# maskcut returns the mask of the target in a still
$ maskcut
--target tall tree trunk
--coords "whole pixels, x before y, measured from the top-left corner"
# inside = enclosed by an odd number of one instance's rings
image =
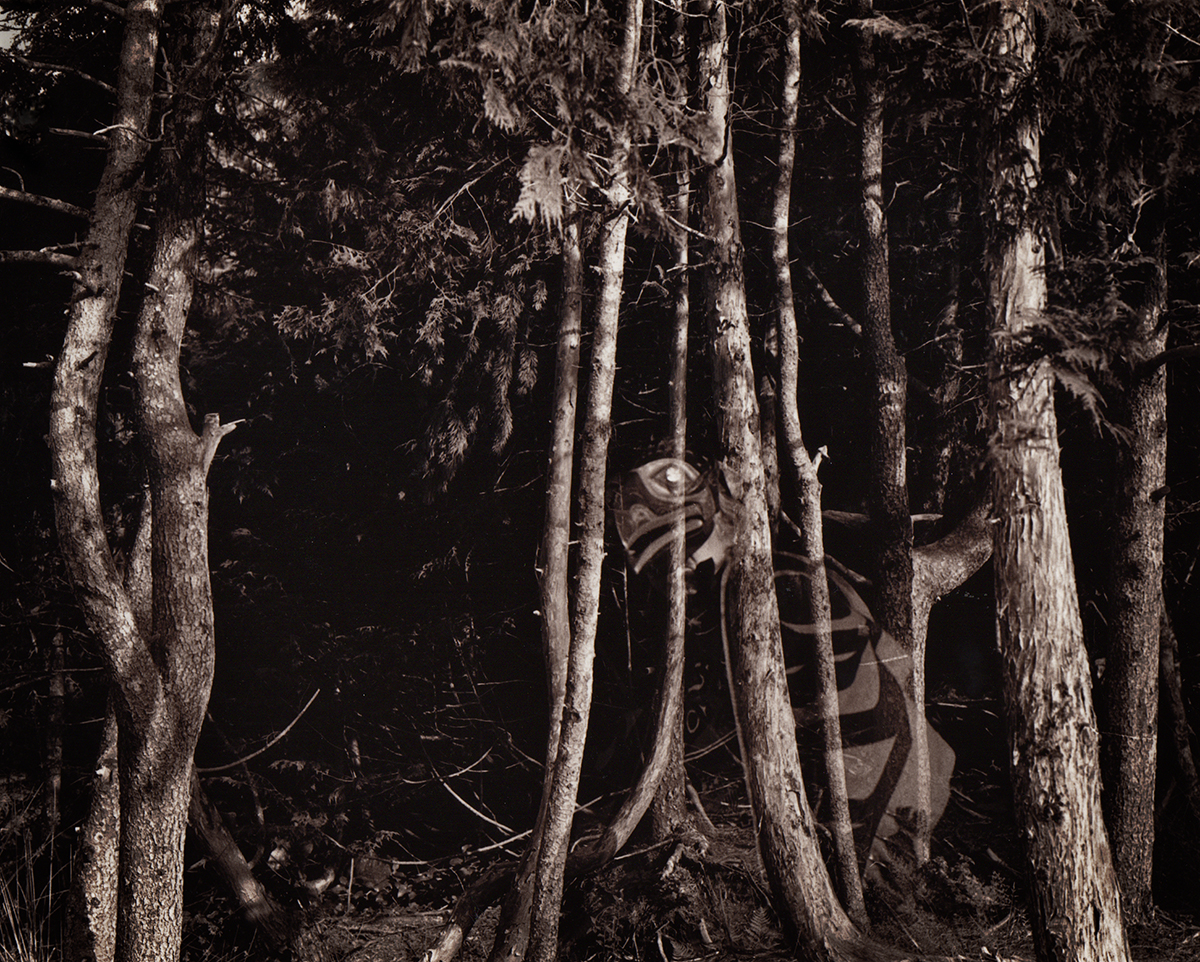
[[[1136,304],[1136,327],[1131,333],[1138,354],[1130,359],[1132,382],[1110,396],[1110,415],[1129,430],[1128,439],[1117,444],[1112,498],[1107,625],[1109,641],[1099,700],[1105,736],[1100,743],[1104,808],[1127,919],[1144,921],[1152,910],[1151,875],[1153,861],[1159,658],[1158,643],[1161,619],[1167,428],[1166,411],[1166,369],[1162,365],[1144,373],[1138,363],[1164,351],[1169,327],[1161,321],[1166,302],[1166,270],[1158,260],[1148,260],[1134,269],[1149,275],[1135,280],[1142,290],[1123,293],[1123,299]]]
[[[153,623],[145,642],[159,679],[155,699],[145,705],[146,726],[120,726],[119,747],[121,786],[121,889],[119,898],[117,960],[173,958],[178,955],[181,922],[183,847],[192,792],[192,758],[210,694],[215,658],[214,630],[207,539],[208,507],[207,476],[219,440],[233,425],[222,426],[217,415],[207,415],[202,436],[191,429],[180,377],[180,352],[192,298],[204,204],[204,174],[208,143],[206,122],[216,70],[210,46],[218,35],[216,17],[208,5],[198,5],[186,20],[173,61],[190,65],[178,89],[158,167],[155,242],[132,351],[139,430],[145,451],[153,508],[151,550]]]
[[[687,823],[686,802],[686,774],[684,762],[684,725],[683,680],[686,626],[686,546],[682,516],[675,525],[668,578],[668,622],[665,635],[664,687],[679,688],[664,722],[670,735],[665,766],[651,811],[654,837],[662,840],[676,834]],[[680,460],[686,459],[688,346],[690,312],[689,293],[689,243],[686,230],[680,227],[676,244],[673,332],[670,361],[669,417],[671,429],[671,456]],[[690,206],[690,153],[681,148],[675,155],[676,174],[675,216],[686,228]],[[683,49],[682,0],[676,0],[679,16],[674,30]]]
[[[579,504],[579,558],[572,609],[571,640],[559,745],[553,768],[546,773],[552,782],[534,883],[528,957],[534,962],[550,962],[557,957],[559,919],[568,845],[581,772],[591,701],[600,586],[605,550],[605,493],[607,450],[611,431],[611,406],[615,375],[617,333],[624,275],[625,241],[630,214],[631,184],[630,155],[633,148],[628,128],[614,130],[609,184],[606,191],[605,220],[600,233],[598,265],[600,281],[580,463]],[[626,0],[623,39],[616,94],[623,97],[632,89],[638,56],[643,11],[641,0]]]
[[[686,553],[683,526],[679,523],[672,546],[668,587],[668,622],[665,634],[664,685],[678,684],[680,691],[672,710],[675,714],[665,720],[670,739],[665,767],[651,810],[653,836],[659,840],[677,834],[687,823],[686,794],[686,773],[684,761],[684,702],[682,693],[686,627],[686,585],[684,565]],[[688,223],[691,203],[691,151],[681,147],[674,151],[675,178],[674,216],[678,222],[675,252],[673,294],[674,320],[670,359],[669,415],[671,435],[671,457],[686,460],[688,350],[690,311],[689,285],[690,279]],[[677,79],[673,93],[682,102],[686,102],[687,50],[687,20],[684,0],[671,0],[670,40],[672,61]]]
[[[115,957],[119,962],[178,958],[181,934],[183,849],[194,746],[211,686],[213,655],[211,591],[208,578],[206,474],[219,438],[230,429],[210,415],[203,438],[195,436],[188,421],[179,378],[179,349],[191,297],[202,195],[203,152],[207,145],[204,124],[214,60],[199,56],[214,35],[206,11],[187,36],[199,45],[175,61],[192,64],[166,130],[159,171],[156,233],[150,274],[135,336],[134,357],[138,423],[146,453],[152,509],[152,618],[149,625],[119,578],[104,532],[96,465],[96,406],[122,273],[129,228],[136,210],[154,76],[161,8],[157,0],[134,0],[128,5],[113,143],[97,197],[95,213],[55,379],[50,430],[59,539],[83,610],[106,655],[114,683],[119,748],[120,828]]]
[[[815,959],[837,958],[844,948],[861,937],[837,901],[816,840],[816,830],[806,797],[794,735],[795,724],[786,681],[779,616],[773,581],[772,549],[758,427],[742,263],[743,254],[729,128],[731,97],[728,74],[725,3],[718,1],[698,3],[703,35],[698,56],[702,108],[719,143],[707,145],[701,227],[706,240],[705,308],[711,339],[715,405],[725,478],[740,506],[727,578],[731,689],[758,847],[780,917],[807,955]]]
[[[1037,183],[1040,129],[1036,113],[1028,107],[1035,39],[1031,0],[1002,0],[992,11],[983,46],[992,68],[989,85],[994,100],[981,156],[989,233],[985,258],[992,351],[989,372],[995,524],[994,545],[998,638],[1004,666],[1003,685],[1018,825],[1024,837],[1031,880],[1031,920],[1038,959],[1078,962],[1128,959],[1120,897],[1100,808],[1098,742],[1088,661],[1084,647],[1062,485],[1054,403],[1054,375],[1047,361],[1019,364],[1016,341],[1043,315],[1046,299],[1043,246],[1037,231],[1034,198]]]
[[[862,928],[869,927],[850,815],[843,752],[835,658],[833,648],[829,589],[824,567],[822,492],[816,468],[804,445],[798,407],[799,338],[792,287],[789,233],[801,62],[801,28],[798,10],[787,6],[787,34],[785,38],[777,176],[773,196],[772,227],[772,257],[775,283],[777,343],[780,360],[780,421],[787,454],[783,460],[795,486],[799,503],[800,548],[815,573],[811,580],[809,623],[814,628],[825,774],[829,790],[839,893],[853,921]]]
[[[122,281],[129,236],[141,193],[162,5],[158,0],[132,0],[126,8],[125,31],[118,76],[118,98],[107,161],[96,196],[87,241],[83,248],[63,346],[55,371],[49,426],[56,528],[67,569],[89,628],[99,639],[115,683],[113,722],[106,729],[105,748],[88,825],[81,843],[83,872],[76,890],[77,912],[71,938],[73,950],[107,962],[115,953],[119,830],[118,782],[115,761],[117,739],[116,706],[127,701],[130,686],[147,680],[151,698],[157,687],[157,676],[105,536],[105,522],[100,498],[96,443],[97,405]],[[127,719],[134,713],[128,704],[121,706]]]
[[[875,37],[869,29],[859,26],[854,38],[854,74],[859,107],[860,185],[863,314],[861,318],[872,401],[869,412],[869,475],[867,505],[876,539],[874,575],[878,592],[878,619],[912,658],[911,691],[906,693],[918,786],[914,848],[918,865],[929,859],[932,814],[930,756],[925,714],[925,631],[913,634],[913,530],[909,507],[906,440],[907,376],[905,363],[897,350],[891,323],[889,249],[883,194],[884,129],[883,115],[885,86],[875,55]],[[874,15],[872,0],[856,0],[855,17],[866,20]]]
[[[553,782],[551,778],[559,746],[571,637],[569,598],[569,549],[571,534],[571,500],[582,322],[582,258],[579,215],[573,210],[564,221],[562,241],[562,304],[560,310],[546,507],[540,558],[539,582],[550,713],[542,798],[533,832],[501,911],[491,955],[493,962],[524,957],[528,945],[535,877]]]

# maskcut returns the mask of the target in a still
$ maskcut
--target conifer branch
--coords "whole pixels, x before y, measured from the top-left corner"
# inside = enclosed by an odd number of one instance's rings
[[[74,272],[78,266],[78,256],[67,254],[55,250],[43,249],[41,250],[18,250],[0,251],[0,263],[39,263],[62,267]]]
[[[81,207],[59,199],[28,193],[22,190],[15,190],[8,188],[0,187],[0,200],[5,200],[32,205],[86,219],[90,216],[89,211]]]

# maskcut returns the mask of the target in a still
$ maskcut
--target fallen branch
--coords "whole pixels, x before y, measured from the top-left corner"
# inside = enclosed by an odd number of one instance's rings
[[[293,720],[277,735],[260,748],[238,759],[223,765],[211,767],[196,767],[197,772],[203,774],[211,774],[225,771],[243,765],[250,760],[262,754],[279,742],[286,736],[312,704],[320,693],[321,689],[317,689]]]

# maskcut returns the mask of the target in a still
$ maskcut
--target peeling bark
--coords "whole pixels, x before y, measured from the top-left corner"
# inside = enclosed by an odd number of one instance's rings
[[[992,354],[989,363],[989,395],[995,522],[994,549],[998,639],[1003,661],[1003,686],[1018,827],[1022,830],[1031,878],[1031,923],[1038,959],[1068,962],[1115,962],[1129,958],[1120,897],[1100,807],[1098,736],[1065,510],[1054,405],[1054,375],[1047,360],[1022,365],[1014,356],[1014,342],[1044,312],[1046,301],[1045,261],[1033,201],[1037,187],[1040,129],[1038,117],[1025,103],[1035,44],[1034,9],[1029,0],[1003,0],[992,11],[983,46],[993,68],[989,81],[995,102],[984,139],[982,172],[989,228],[985,259]]]

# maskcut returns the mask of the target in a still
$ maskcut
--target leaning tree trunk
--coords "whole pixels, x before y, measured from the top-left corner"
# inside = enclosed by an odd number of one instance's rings
[[[1130,382],[1110,398],[1110,415],[1129,430],[1128,438],[1117,443],[1112,498],[1107,625],[1109,641],[1100,697],[1105,736],[1101,743],[1104,808],[1127,920],[1145,921],[1152,909],[1151,878],[1153,860],[1160,623],[1161,619],[1167,429],[1166,367],[1148,368],[1138,362],[1158,356],[1166,346],[1169,326],[1161,321],[1166,302],[1166,271],[1159,261],[1147,258],[1136,270],[1148,275],[1138,279],[1140,290],[1123,297],[1136,305],[1135,348]]]
[[[1031,0],[1003,0],[994,11],[983,46],[992,63],[991,87],[994,103],[982,155],[989,233],[985,260],[992,348],[989,372],[995,525],[994,554],[998,632],[1017,821],[1025,841],[1031,884],[1031,920],[1038,959],[1080,962],[1128,959],[1119,892],[1100,808],[1098,739],[1065,510],[1054,407],[1054,375],[1047,360],[1020,361],[1017,350],[1023,334],[1041,319],[1046,299],[1043,247],[1037,231],[1034,202],[1039,154],[1039,122],[1028,104],[1034,41]]]
[[[731,97],[728,74],[725,4],[719,1],[700,4],[702,37],[699,55],[702,106],[712,130],[724,135],[706,151],[701,230],[706,239],[705,307],[711,339],[715,407],[725,477],[740,508],[727,575],[729,662],[732,694],[757,844],[780,918],[811,959],[837,959],[846,947],[862,939],[836,898],[818,846],[814,820],[807,801],[794,734],[795,723],[787,687],[778,609],[774,590],[771,537],[759,437],[742,262],[743,254],[729,128]]]

